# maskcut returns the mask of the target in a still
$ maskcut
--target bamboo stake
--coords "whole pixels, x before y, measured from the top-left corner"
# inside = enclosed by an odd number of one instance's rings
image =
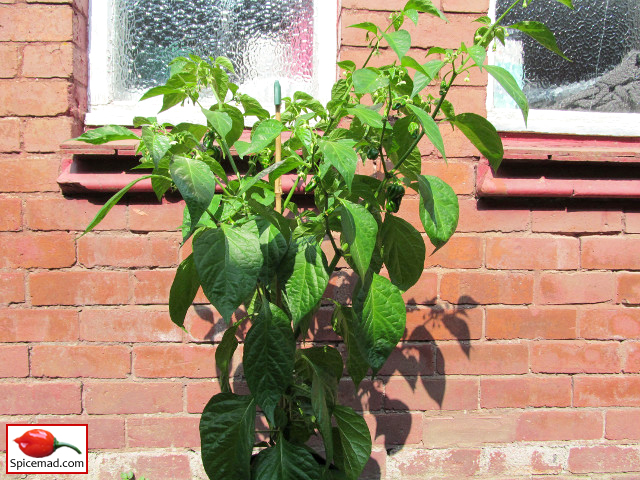
[[[276,120],[281,121],[281,87],[279,81],[275,80],[274,86],[275,116]],[[281,177],[277,177],[274,188],[275,194],[276,211],[282,213],[282,184]],[[281,134],[275,139],[275,161],[280,163],[282,154],[281,149]]]

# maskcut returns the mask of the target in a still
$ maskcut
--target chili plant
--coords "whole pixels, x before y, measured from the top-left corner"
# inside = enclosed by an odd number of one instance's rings
[[[300,91],[285,99],[281,120],[273,119],[265,108],[231,81],[235,68],[227,58],[178,57],[171,62],[167,84],[150,89],[141,99],[163,96],[162,111],[189,101],[200,108],[206,124],[161,124],[154,118],[134,118],[134,127],[141,127],[141,136],[123,127],[107,126],[86,132],[78,139],[95,144],[122,139],[140,140],[141,168],[152,169],[112,197],[85,230],[90,232],[136,182],[149,178],[158,199],[176,189],[186,203],[182,233],[184,242],[192,238],[193,252],[179,265],[169,296],[170,319],[183,329],[185,316],[200,288],[228,325],[215,352],[221,390],[205,407],[200,424],[204,468],[211,479],[357,479],[371,454],[371,438],[363,416],[338,403],[337,389],[345,366],[356,388],[367,374],[376,375],[404,334],[406,313],[402,293],[417,282],[423,270],[426,248],[420,232],[396,214],[407,189],[419,196],[419,217],[430,242],[439,250],[455,232],[459,214],[458,201],[453,189],[438,177],[421,174],[421,153],[417,145],[425,137],[447,161],[440,127],[459,129],[497,169],[504,155],[501,139],[489,121],[474,113],[457,113],[446,98],[456,79],[474,69],[486,70],[515,101],[527,121],[528,101],[515,79],[502,67],[485,65],[487,50],[495,39],[504,43],[507,28],[518,29],[561,55],[552,33],[540,22],[521,22],[505,28],[502,23],[509,10],[526,6],[532,0],[518,0],[494,23],[486,15],[475,20],[479,24],[473,40],[456,49],[430,48],[424,62],[409,55],[412,44],[405,22],[417,23],[421,13],[446,21],[445,15],[428,0],[409,0],[402,11],[393,13],[385,29],[368,22],[351,26],[365,31],[370,54],[361,67],[349,60],[337,63],[345,75],[333,85],[331,99],[326,105]],[[345,344],[345,360],[335,345],[309,346],[311,320],[324,301],[333,306],[331,326]],[[331,276],[343,258],[357,278],[349,303],[324,297]],[[242,362],[249,394],[233,393],[229,370],[241,331],[247,330]],[[392,64],[376,68],[367,65],[380,48],[391,49],[398,57]],[[358,163],[375,160],[381,173],[376,177],[357,174]],[[292,181],[285,198],[278,198],[276,183],[286,173]],[[281,146],[282,160],[275,160],[276,142],[283,132],[288,132]],[[253,123],[249,142],[240,139],[249,118]],[[332,246],[329,260],[320,246],[325,239]],[[256,430],[256,417],[260,410],[266,428]],[[203,105],[208,91],[214,105]],[[572,8],[571,0],[554,0]],[[313,205],[302,208],[299,198]],[[315,438],[318,451],[308,445]],[[303,190],[307,197],[293,196]]]

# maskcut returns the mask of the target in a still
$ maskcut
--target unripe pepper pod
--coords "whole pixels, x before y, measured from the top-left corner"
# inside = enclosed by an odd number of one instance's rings
[[[64,447],[70,447],[78,453],[82,452],[76,447],[69,444],[58,442],[51,433],[43,429],[33,429],[26,432],[20,437],[14,440],[18,444],[20,449],[25,455],[36,458],[46,457],[52,454],[57,448]]]

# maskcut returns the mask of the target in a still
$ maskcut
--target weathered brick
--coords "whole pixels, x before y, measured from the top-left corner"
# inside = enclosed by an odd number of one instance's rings
[[[63,416],[59,417],[45,416],[36,418],[36,423],[47,424],[88,424],[88,450],[120,449],[125,448],[125,422],[124,418],[111,418],[99,416],[87,415],[81,416]]]
[[[567,270],[579,268],[580,262],[579,254],[580,250],[579,240],[574,238],[542,237],[501,237],[487,239],[486,256],[486,267],[493,269],[516,269],[539,270],[549,269],[554,270]]]
[[[457,414],[450,416],[424,416],[424,429],[423,444],[427,447],[434,448],[451,447],[492,443],[506,443],[513,442],[516,437],[516,417],[508,414],[494,415],[488,415],[484,413],[469,412]]]
[[[640,342],[624,342],[623,345],[624,351],[623,355],[624,359],[624,364],[623,371],[626,373],[640,373]]]
[[[571,405],[572,395],[572,384],[570,376],[542,376],[528,377],[520,376],[514,377],[506,377],[492,378],[484,377],[480,379],[480,402],[482,408],[515,408],[538,407],[567,407]]]
[[[585,237],[581,239],[581,264],[582,268],[591,269],[636,270],[640,269],[640,255],[636,254],[640,251],[640,238],[630,237]]]
[[[78,313],[73,310],[51,309],[24,309],[6,308],[0,310],[0,342],[45,342],[74,341],[78,340]]]
[[[78,242],[78,262],[88,267],[103,266],[132,267],[161,267],[178,266],[178,256],[179,238],[175,236],[97,234],[82,237]]]
[[[24,275],[22,272],[12,271],[0,271],[0,304],[21,303],[25,301],[25,294]]]
[[[486,309],[486,337],[490,339],[571,339],[576,338],[577,328],[576,311],[572,309],[556,308],[537,308],[533,307],[517,308],[509,308],[491,307]]]
[[[0,410],[6,415],[56,414],[79,414],[81,410],[81,385],[77,383],[39,382],[41,383],[0,383]]]
[[[88,305],[127,304],[129,296],[129,272],[83,271],[47,271],[45,272],[33,272],[29,276],[31,298],[33,305]]]
[[[0,217],[0,231],[19,231],[22,227],[22,203],[21,199],[13,197],[0,197],[0,210],[2,214]]]
[[[19,45],[10,43],[2,43],[0,46],[0,78],[12,78],[16,76],[18,72],[20,60],[20,54]]]
[[[640,377],[631,375],[617,376],[576,376],[574,379],[574,406],[579,407],[615,407],[617,406],[640,407]]]
[[[640,309],[636,309],[621,307],[616,308],[595,308],[579,311],[578,318],[580,329],[579,336],[586,339],[604,340],[609,339],[623,340],[629,338],[640,338]]]
[[[343,0],[342,4],[342,8],[349,9],[363,9],[363,5],[368,10],[394,11],[401,10],[406,2],[402,0],[371,0],[364,4],[358,0]],[[440,4],[438,0],[436,0],[436,4]]]
[[[59,191],[59,186],[56,181],[59,175],[60,159],[57,157],[36,156],[26,155],[18,155],[20,156],[0,157],[0,191],[5,192],[30,192]]]
[[[129,348],[121,345],[99,346],[80,345],[72,346],[42,345],[35,345],[31,351],[31,375],[35,377],[69,377],[124,378],[131,372],[131,356]]]
[[[436,162],[430,161],[422,161],[422,172],[427,175],[432,175],[440,178],[450,185],[458,195],[468,195],[474,193],[475,183],[474,163],[468,162],[459,162],[449,161],[446,163],[441,160]]]
[[[183,403],[182,396],[182,385],[175,382],[168,382],[140,383],[107,381],[105,382],[85,383],[84,392],[85,410],[90,414],[134,414],[157,413],[174,413],[181,412]]]
[[[73,12],[70,6],[64,5],[56,6],[46,5],[0,6],[0,18],[4,19],[0,27],[0,41],[11,41],[15,42],[24,41],[28,42],[41,41],[67,41],[72,39],[72,16]]]
[[[435,370],[435,358],[433,345],[427,344],[409,344],[401,343],[392,351],[384,366],[380,369],[379,374],[383,376],[394,375],[408,376],[425,375],[432,375]]]
[[[640,449],[636,447],[598,445],[594,446],[575,447],[571,448],[569,456],[569,470],[573,473],[595,473],[618,472],[629,472],[640,471]]]
[[[74,136],[74,121],[72,117],[60,116],[62,117],[40,118],[30,118],[25,121],[24,133],[23,138],[25,150],[29,152],[54,152],[59,151],[62,142]]]
[[[407,310],[406,327],[404,339],[413,341],[434,340],[470,340],[482,338],[482,310],[478,308],[459,308],[443,309],[439,307],[431,308],[412,308]]]
[[[134,283],[134,298],[136,304],[168,304],[169,292],[175,276],[175,270],[139,270],[134,273],[133,285]]]
[[[489,8],[489,0],[442,0],[442,9],[446,12],[453,12],[476,13],[484,13],[488,12]]]
[[[1,268],[32,268],[36,267],[47,268],[58,268],[69,267],[75,263],[75,247],[73,235],[65,233],[35,233],[24,232],[20,233],[0,233],[0,242],[3,246],[4,251],[0,263]]]
[[[117,452],[101,455],[94,461],[92,471],[97,480],[112,480],[119,477],[125,467],[127,471],[136,472],[136,477],[157,480],[191,480],[196,477],[196,473],[192,471],[189,454],[180,452],[165,452],[161,451],[155,452],[136,451],[132,452]]]
[[[85,308],[80,313],[80,339],[87,341],[110,342],[174,342],[182,340],[182,331],[172,322],[166,309],[159,308],[119,307],[114,309],[99,309]]]
[[[37,79],[33,80],[0,80],[0,116],[53,116],[65,113],[69,107],[69,82],[61,79],[54,79],[44,80]]]
[[[63,43],[27,44],[23,51],[23,59],[22,74],[24,77],[47,78],[58,77],[65,78],[70,77],[73,73],[73,45],[69,42]]]
[[[440,290],[441,299],[456,304],[490,304],[494,303],[507,304],[524,304],[531,303],[533,298],[533,276],[525,273],[497,272],[483,272],[469,271],[467,272],[458,272],[446,273],[442,275]]]
[[[127,442],[129,447],[156,448],[177,448],[181,447],[192,448],[200,448],[199,416],[189,416],[187,417],[153,417],[131,418],[127,419]]]
[[[188,383],[186,387],[186,391],[187,413],[201,413],[208,402],[213,396],[221,392],[221,389],[217,379],[213,379],[212,381]]]
[[[28,347],[24,345],[0,346],[0,378],[15,377],[27,377],[29,374],[29,358]]]
[[[134,346],[134,372],[139,377],[176,377],[199,378],[212,377],[216,375],[215,360],[215,349],[210,345],[169,345],[165,346]]]
[[[624,217],[625,215],[625,233],[640,233],[640,212],[636,211],[631,211],[629,212],[625,212]]]
[[[531,348],[531,368],[533,372],[548,373],[615,373],[621,371],[621,360],[618,350],[619,344],[615,342],[556,341],[535,342]]]
[[[405,448],[391,456],[387,462],[388,478],[417,478],[416,473],[420,475],[424,472],[428,472],[434,478],[453,478],[457,479],[468,478],[473,478],[479,469],[481,449],[465,449],[461,448],[445,449]]]
[[[384,445],[388,448],[394,445],[402,445],[404,448],[410,445],[421,444],[423,435],[422,413],[397,412],[395,413],[373,414],[365,414],[364,417],[369,427],[373,444],[378,445]]]
[[[170,202],[164,199],[161,204],[140,204],[130,205],[129,210],[129,227],[132,231],[139,232],[164,231],[170,231],[174,232],[179,230],[183,220],[184,202],[180,201],[178,202],[174,201]]]
[[[84,231],[91,221],[102,207],[102,203],[98,203],[85,199],[56,197],[28,197],[25,205],[25,221],[31,230],[61,230]],[[120,230],[126,228],[126,217],[127,209],[126,205],[115,205],[99,225],[94,230]]]
[[[391,377],[385,386],[384,408],[388,410],[421,410],[475,410],[478,406],[478,380],[469,378],[453,378],[448,377],[417,377],[411,378]]]
[[[640,409],[622,409],[618,410],[608,410],[606,413],[606,427],[605,438],[612,440],[640,440]]]
[[[621,273],[617,275],[617,302],[620,303],[630,305],[640,305],[640,273]]]
[[[532,211],[532,231],[536,232],[563,233],[589,233],[622,232],[622,214],[618,211],[587,211],[567,210]]]
[[[429,244],[427,250],[428,254],[425,260],[425,268],[429,268],[435,266],[440,266],[446,268],[478,268],[482,266],[483,260],[483,244],[482,239],[478,237],[460,236],[454,235],[445,246],[436,252],[429,255],[429,251],[433,251],[433,247]]]
[[[16,118],[0,118],[0,152],[18,152],[21,150],[20,127],[20,119]]]
[[[344,378],[339,382],[338,397],[340,404],[350,407],[358,411],[377,411],[382,409],[384,397],[384,385],[382,381],[378,379],[375,380],[365,379],[360,383],[357,392],[356,392],[354,383],[350,379]]]
[[[474,343],[470,345],[460,345],[454,342],[440,343],[436,358],[437,372],[444,375],[454,375],[458,374],[473,375],[518,374],[528,373],[528,358],[529,354],[527,345],[521,344],[502,344],[489,342],[481,343]]]
[[[530,214],[529,210],[520,210],[510,209],[474,199],[475,198],[459,198],[460,214],[460,218],[457,230],[459,232],[489,232],[493,231],[504,232],[526,231],[528,227]]]
[[[522,412],[519,416],[517,423],[517,441],[550,441],[573,440],[592,440],[602,438],[603,430],[603,417],[601,412],[574,410],[535,410]]]
[[[545,273],[541,275],[535,298],[536,303],[545,305],[552,304],[590,304],[611,301],[615,296],[615,278],[613,273],[601,272],[581,272],[579,273]]]

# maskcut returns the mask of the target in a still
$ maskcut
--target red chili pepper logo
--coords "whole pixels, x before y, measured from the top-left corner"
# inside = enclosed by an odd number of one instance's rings
[[[81,452],[78,448],[72,445],[60,442],[48,431],[41,429],[33,429],[26,432],[20,437],[14,440],[18,444],[21,451],[26,455],[31,457],[40,458],[49,456],[58,448],[63,447],[67,447],[71,448],[80,454]]]

